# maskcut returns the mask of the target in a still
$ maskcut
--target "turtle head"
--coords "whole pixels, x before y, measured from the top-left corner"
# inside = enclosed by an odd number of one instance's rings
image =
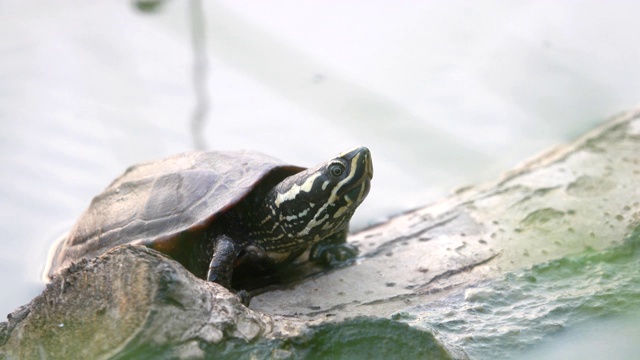
[[[339,231],[345,229],[352,215],[368,194],[373,173],[372,161],[370,151],[365,147],[358,147],[342,153],[328,161],[286,178],[276,186],[271,192],[269,208],[280,224],[280,228],[290,236],[306,242],[314,242]]]

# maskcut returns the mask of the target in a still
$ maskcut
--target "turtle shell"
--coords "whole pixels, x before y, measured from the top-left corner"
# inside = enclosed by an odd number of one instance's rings
[[[46,273],[50,277],[62,269],[83,258],[93,258],[118,245],[125,244],[142,244],[159,250],[169,255],[182,246],[179,234],[208,227],[223,213],[248,196],[262,179],[275,176],[276,182],[305,169],[288,165],[272,157],[253,151],[236,151],[232,152],[190,152],[151,162],[133,166],[115,180],[100,194],[96,196],[66,237],[61,240],[53,250]]]

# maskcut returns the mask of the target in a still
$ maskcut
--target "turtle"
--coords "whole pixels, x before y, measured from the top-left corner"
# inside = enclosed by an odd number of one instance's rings
[[[367,147],[357,147],[343,152],[327,161],[310,168],[290,165],[270,156],[254,151],[192,151],[130,167],[101,193],[97,195],[66,236],[53,246],[45,275],[50,279],[57,273],[82,259],[94,258],[119,245],[126,244],[143,245],[161,252],[178,261],[196,276],[219,284],[233,291],[231,284],[234,268],[244,261],[259,259],[275,265],[291,261],[309,250],[308,260],[329,264],[342,262],[357,255],[357,248],[346,242],[349,222],[356,209],[368,194],[373,173],[371,154]]]

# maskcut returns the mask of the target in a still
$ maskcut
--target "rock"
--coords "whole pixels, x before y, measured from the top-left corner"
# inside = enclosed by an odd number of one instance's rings
[[[385,223],[352,235],[349,240],[359,245],[360,255],[353,264],[328,270],[306,263],[284,272],[283,284],[255,291],[250,308],[245,308],[234,294],[215,284],[199,280],[174,261],[154,251],[136,246],[117,247],[99,258],[74,265],[55,278],[41,295],[9,315],[7,322],[0,324],[0,358],[175,358],[194,359],[211,357],[296,359],[310,357],[351,358],[422,357],[466,359],[465,352],[441,341],[436,331],[405,323],[414,323],[408,310],[499,275],[589,249],[597,251],[618,245],[640,222],[640,109],[612,119],[570,145],[556,148],[506,174],[494,183],[463,189],[440,202],[396,217]],[[465,293],[466,300],[486,296],[478,287]]]
[[[26,309],[21,309],[9,317],[8,327],[10,336],[3,348],[9,358],[36,358],[46,353],[46,358],[107,358],[133,354],[147,354],[151,356],[177,352],[195,353],[191,343],[200,341],[210,344],[239,339],[249,341],[273,330],[273,322],[268,316],[259,314],[240,305],[236,296],[223,288],[197,279],[176,262],[156,252],[143,247],[126,246],[116,248],[98,259],[79,263],[66,270],[51,283],[42,294],[33,300]]]
[[[613,118],[569,145],[556,148],[506,174],[500,179],[487,185],[467,188],[438,203],[395,217],[389,221],[351,236],[350,241],[359,245],[360,257],[354,265],[334,270],[321,276],[314,276],[282,289],[267,292],[254,298],[250,307],[259,311],[315,321],[330,316],[334,321],[353,316],[387,317],[412,306],[428,303],[455,290],[508,272],[590,249],[601,250],[620,243],[640,221],[640,110],[634,110]]]
[[[9,315],[7,322],[0,327],[0,358],[15,359],[45,358],[52,359],[84,358],[88,359],[129,358],[177,358],[184,359],[253,357],[262,358],[301,358],[310,353],[331,356],[346,356],[352,353],[390,353],[391,349],[382,345],[389,341],[406,345],[405,354],[410,357],[435,355],[439,358],[450,358],[457,353],[446,349],[430,333],[385,319],[352,319],[339,324],[332,323],[311,327],[298,320],[268,315],[251,310],[241,304],[238,297],[219,285],[198,279],[178,263],[160,253],[142,246],[125,245],[115,248],[97,259],[78,263],[54,278],[41,295]],[[342,346],[336,348],[336,342],[341,342]]]

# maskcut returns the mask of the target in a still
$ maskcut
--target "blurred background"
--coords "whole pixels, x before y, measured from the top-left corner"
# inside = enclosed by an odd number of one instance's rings
[[[92,2],[73,0],[56,1],[2,0],[0,4],[0,192],[0,313],[5,314],[37,295],[44,287],[40,279],[49,246],[70,227],[92,198],[131,164],[197,148],[258,150],[298,165],[311,166],[355,145],[367,145],[373,153],[375,172],[371,193],[354,218],[353,229],[359,229],[398,213],[439,200],[455,188],[496,178],[500,173],[546,149],[571,140],[617,112],[637,105],[640,98],[640,51],[638,14],[640,3],[628,1],[393,1],[292,1],[276,0],[204,1],[200,9],[194,1],[165,1],[158,4],[126,1]],[[193,126],[194,113],[204,105],[197,99],[208,99],[203,123]]]

